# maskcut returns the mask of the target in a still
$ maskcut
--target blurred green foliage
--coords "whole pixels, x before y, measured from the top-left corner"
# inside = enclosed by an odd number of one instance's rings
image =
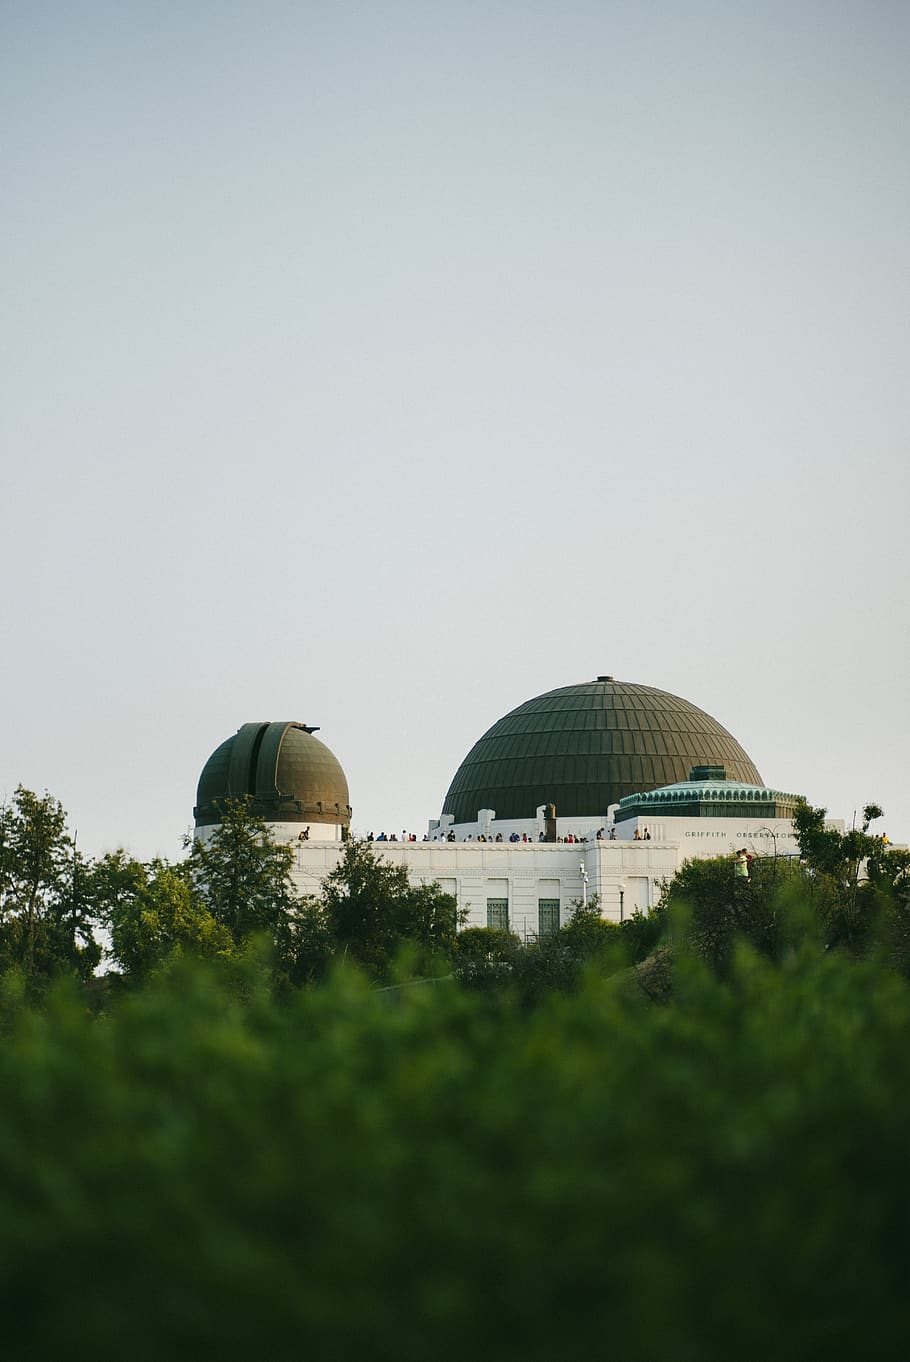
[[[219,836],[175,866],[113,854],[93,864],[79,860],[56,802],[21,791],[2,814],[0,856],[0,1293],[6,1353],[13,1358],[258,1359],[459,1359],[475,1353],[509,1362],[616,1355],[638,1362],[903,1356],[910,1313],[905,1288],[910,1193],[904,1173],[910,1129],[910,1091],[901,1079],[910,1040],[910,857],[869,833],[873,805],[861,830],[834,834],[808,805],[797,817],[803,861],[757,861],[748,880],[735,877],[730,859],[686,865],[651,914],[608,925],[592,900],[556,932],[526,944],[507,931],[457,928],[455,901],[432,886],[415,889],[367,846],[352,842],[318,898],[300,901],[290,891],[288,857],[240,806]],[[87,978],[91,921],[107,923],[127,988]]]
[[[672,1006],[653,1007],[594,971],[574,993],[550,992],[530,1011],[514,991],[475,992],[451,983],[378,992],[354,969],[337,973],[322,987],[275,998],[255,961],[226,969],[184,961],[92,1019],[77,991],[61,986],[38,1013],[4,995],[5,1033],[0,1049],[0,1285],[5,1351],[11,1357],[247,1358],[458,1359],[473,1355],[525,1362],[608,1355],[638,1360],[903,1356],[908,1318],[906,1267],[910,1222],[906,1153],[910,1136],[910,1089],[903,1081],[910,1031],[910,990],[891,970],[806,946],[778,966],[740,946],[723,982],[691,954],[677,959]]]

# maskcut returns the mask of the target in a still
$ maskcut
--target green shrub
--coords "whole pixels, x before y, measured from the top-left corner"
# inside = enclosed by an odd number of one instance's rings
[[[129,995],[102,1019],[91,1019],[75,992],[56,992],[42,1015],[9,1005],[0,1053],[0,1283],[5,1351],[10,1358],[257,1359],[521,1360],[621,1357],[627,1362],[903,1356],[908,1318],[904,1277],[910,1227],[905,1155],[910,1141],[910,1089],[902,1082],[910,1036],[910,993],[901,980],[873,966],[797,951],[780,968],[740,950],[724,984],[689,959],[676,962],[672,1006],[645,1007],[612,981],[590,978],[577,993],[553,992],[529,1012],[508,993],[477,994],[453,984],[377,993],[352,971],[276,1003],[251,967],[245,986],[189,964]]]

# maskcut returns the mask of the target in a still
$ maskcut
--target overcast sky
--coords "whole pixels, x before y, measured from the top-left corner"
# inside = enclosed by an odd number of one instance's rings
[[[710,712],[740,740],[769,785],[801,793],[843,819],[874,797],[893,840],[910,840],[908,445],[910,422],[910,5],[885,1],[635,0],[181,3],[3,0],[0,10],[2,448],[0,798],[21,784],[59,796],[89,855],[123,843],[139,856],[179,855],[205,758],[245,721],[295,720],[314,725],[347,771],[357,830],[426,829],[465,753],[495,719],[537,693],[607,674],[675,692]]]

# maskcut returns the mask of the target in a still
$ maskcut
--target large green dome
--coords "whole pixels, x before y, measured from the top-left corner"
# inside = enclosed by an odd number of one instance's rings
[[[600,817],[624,796],[686,779],[695,765],[723,765],[730,779],[761,786],[765,783],[743,748],[721,724],[690,702],[662,690],[602,676],[591,682],[556,689],[523,703],[492,726],[471,749],[452,780],[441,811],[460,823],[475,822],[479,809],[494,809],[498,819],[534,818],[537,807],[554,802],[558,817]]]

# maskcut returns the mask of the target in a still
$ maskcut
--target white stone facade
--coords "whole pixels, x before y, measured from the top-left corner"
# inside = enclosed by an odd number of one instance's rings
[[[611,819],[581,816],[572,818],[557,818],[556,835],[564,840],[567,836],[595,840],[599,829],[607,836],[622,841],[635,839],[635,833],[650,832],[651,840],[680,842],[686,858],[718,856],[745,845],[753,854],[794,855],[798,850],[792,821],[786,818],[766,819],[744,817],[714,818],[633,817],[614,824]],[[545,827],[542,808],[535,819],[497,820],[492,811],[480,810],[476,822],[456,824],[449,818],[430,821],[429,840],[443,840],[452,831],[457,841],[476,840],[481,835],[489,842],[499,834],[505,842],[513,834],[537,842]]]
[[[438,882],[443,890],[455,896],[466,926],[488,926],[488,901],[508,904],[508,925],[523,938],[535,937],[540,929],[540,903],[558,900],[560,924],[567,922],[579,900],[598,894],[603,917],[616,922],[638,909],[646,912],[658,901],[662,882],[672,877],[680,863],[676,844],[651,842],[521,843],[471,842],[373,843],[374,850],[391,864],[407,866],[409,879],[414,885]],[[294,881],[300,892],[316,894],[325,876],[339,863],[343,849],[336,843],[297,842]]]
[[[641,834],[647,831],[656,840],[672,840],[680,849],[680,860],[721,856],[743,847],[753,854],[762,855],[794,856],[799,852],[792,821],[786,818],[762,819],[743,817],[717,818],[683,818],[659,817],[652,819],[640,816],[616,824],[617,838],[634,838],[636,829]]]
[[[561,926],[567,922],[579,901],[597,894],[603,918],[615,923],[637,911],[648,912],[659,900],[662,888],[686,860],[728,855],[744,845],[752,854],[793,856],[797,851],[791,820],[755,821],[735,818],[646,820],[639,818],[616,825],[616,840],[597,840],[596,833],[583,842],[521,842],[478,840],[472,832],[464,840],[386,841],[372,843],[374,851],[393,865],[406,865],[411,884],[439,883],[442,890],[455,896],[466,927],[501,923],[504,903],[507,925],[525,940],[536,937],[556,901]],[[329,825],[310,825],[309,840],[300,840],[301,824],[271,823],[273,839],[295,848],[293,879],[298,892],[317,895],[327,874],[337,866],[344,852],[339,830]],[[634,840],[635,829],[651,832],[648,840]],[[523,821],[521,828],[537,837],[532,820]],[[204,841],[214,830],[205,827],[196,831]]]

